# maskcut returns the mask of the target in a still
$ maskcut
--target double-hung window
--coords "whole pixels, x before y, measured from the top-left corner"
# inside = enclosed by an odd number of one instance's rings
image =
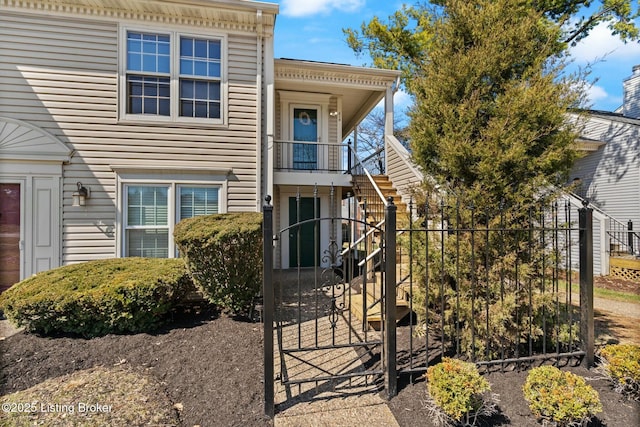
[[[220,212],[220,186],[204,185],[184,185],[173,183],[165,184],[124,184],[124,256],[150,257],[165,258],[174,256],[173,235],[174,224],[183,219]]]
[[[224,51],[225,41],[223,37],[201,36],[188,35],[177,32],[156,32],[125,29],[123,37],[125,44],[123,89],[121,107],[127,120],[154,120],[180,122],[199,121],[206,123],[220,124],[224,122]]]

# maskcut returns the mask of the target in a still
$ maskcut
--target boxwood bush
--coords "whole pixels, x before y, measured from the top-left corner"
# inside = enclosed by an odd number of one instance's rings
[[[9,319],[18,326],[24,326],[28,331],[44,334],[75,334],[87,337],[101,336],[110,333],[134,333],[154,330],[166,320],[166,315],[183,297],[186,293],[193,290],[193,285],[181,259],[120,258],[95,261],[70,265],[43,272],[22,281],[0,295],[0,307]]]
[[[597,391],[587,384],[584,378],[570,372],[564,372],[553,366],[541,366],[530,371],[523,387],[524,396],[528,403],[531,411],[537,417],[553,423],[558,426],[577,426],[584,425],[598,413],[602,411],[602,407]]]
[[[184,220],[177,224],[174,232],[175,242],[186,261],[188,270],[198,290],[212,303],[232,314],[249,314],[255,297],[260,293],[262,281],[262,214],[248,212],[199,216]]]

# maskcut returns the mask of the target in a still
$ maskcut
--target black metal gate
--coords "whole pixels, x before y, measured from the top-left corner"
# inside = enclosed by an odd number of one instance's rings
[[[393,205],[387,209],[386,227],[350,217],[319,217],[319,209],[313,208],[313,217],[305,219],[299,215],[304,211],[298,195],[297,220],[274,233],[272,228],[273,220],[273,207],[268,202],[264,207],[264,306],[265,350],[265,410],[268,415],[274,414],[274,378],[283,387],[287,396],[291,396],[291,390],[309,384],[316,388],[324,384],[356,380],[374,384],[386,376],[384,367],[393,366],[385,361],[395,359],[395,355],[389,353],[387,344],[395,340],[388,335],[395,330],[386,326],[394,315],[385,303],[385,297],[389,291],[387,284],[395,284],[395,268],[385,267],[395,262],[395,256],[385,257],[386,252],[394,254],[395,233],[389,234],[389,222],[394,223],[395,209]],[[312,266],[304,266],[304,251],[315,252]],[[288,260],[297,260],[294,265],[286,265]],[[377,322],[377,327],[372,327],[371,320]],[[298,254],[288,255],[294,249]],[[395,389],[395,383],[386,386]]]

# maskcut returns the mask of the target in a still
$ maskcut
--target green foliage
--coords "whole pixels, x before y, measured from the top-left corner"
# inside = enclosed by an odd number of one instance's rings
[[[640,346],[633,344],[618,344],[606,346],[600,350],[601,363],[600,367],[613,383],[615,390],[634,400],[640,400]]]
[[[187,262],[187,267],[196,286],[210,302],[234,314],[245,314],[249,312],[254,298],[259,295],[262,283],[262,213],[242,213],[220,214],[200,216],[184,220],[177,224],[174,233],[176,244]]]
[[[448,417],[457,422],[465,421],[468,425],[472,425],[479,411],[487,407],[485,395],[491,388],[489,383],[481,376],[473,363],[465,362],[457,359],[443,358],[442,362],[428,368],[426,375],[427,381],[427,389],[434,402]]]
[[[574,426],[583,425],[596,414],[602,411],[602,407],[597,391],[587,384],[584,378],[569,372],[564,372],[553,366],[542,366],[531,370],[528,375],[523,388],[524,396],[527,401],[532,412],[537,417],[554,422],[559,426]]]
[[[504,0],[481,0],[473,2],[457,1],[448,2],[441,17],[433,22],[434,34],[428,61],[422,66],[420,91],[416,93],[416,104],[411,113],[410,131],[414,160],[438,181],[481,212],[502,202],[508,205],[532,198],[544,184],[562,182],[575,157],[572,145],[576,135],[566,122],[565,115],[568,108],[575,105],[579,97],[573,81],[560,79],[561,63],[557,62],[562,49],[557,27],[545,24],[539,13],[521,3]]]
[[[458,206],[454,198],[438,206],[430,206],[423,214],[434,232],[413,234],[412,254],[414,277],[420,278],[414,294],[413,308],[420,322],[431,328],[441,328],[456,352],[463,353],[473,360],[512,357],[528,353],[530,344],[534,351],[557,349],[568,352],[579,339],[576,310],[558,296],[557,253],[550,247],[550,231],[543,237],[539,228],[544,210],[531,211],[530,224],[513,221],[509,224],[498,215],[473,213],[473,221],[464,221],[463,205]],[[488,225],[481,224],[486,216],[493,217]],[[441,227],[445,231],[441,233],[434,230]]]
[[[194,287],[180,259],[118,258],[70,265],[43,272],[22,281],[0,295],[0,306],[10,320],[19,326],[24,326],[28,331],[46,334],[68,333],[91,337],[114,333],[145,332],[153,330],[163,323],[166,314]]]
[[[403,84],[412,95],[419,86],[421,65],[429,60],[430,43],[434,33],[432,25],[444,8],[451,4],[451,0],[430,0],[430,4],[420,3],[410,7],[405,6],[388,18],[387,23],[375,16],[371,21],[362,23],[359,29],[343,29],[348,44],[358,55],[367,52],[371,58],[374,66],[382,68],[399,69],[403,71]],[[624,41],[637,41],[640,37],[636,21],[639,15],[639,6],[632,6],[632,0],[603,0],[595,1],[573,0],[536,0],[523,2],[541,15],[548,24],[555,26],[561,30],[560,40],[566,46],[574,44],[585,37],[599,24],[605,23],[612,33]],[[496,31],[494,26],[489,31],[501,32],[505,26]]]

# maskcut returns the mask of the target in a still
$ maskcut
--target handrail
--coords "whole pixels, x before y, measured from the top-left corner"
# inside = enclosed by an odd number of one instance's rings
[[[364,164],[373,158],[377,155],[384,151],[384,147],[380,147],[364,159],[362,161],[363,166]]]
[[[360,159],[356,152],[353,149],[352,152],[357,165],[359,164],[367,178],[382,202],[385,207],[389,204],[388,203],[385,198],[380,189],[375,182],[373,178]],[[352,169],[351,174],[355,175]]]
[[[380,222],[370,229],[363,235],[349,246],[349,247],[344,249],[341,253],[342,256],[346,255],[347,253],[357,247],[357,245],[364,241],[364,240],[383,226],[385,222],[384,220],[380,221]]]
[[[628,230],[627,224],[613,217],[597,206],[592,204],[587,204],[594,212],[594,214],[602,219],[608,219],[612,222],[605,231],[611,240],[620,244],[624,248],[625,246],[630,253],[640,253],[640,233],[632,230]],[[581,204],[584,205],[585,199],[582,197],[572,192],[567,192],[567,196],[569,197],[569,201],[575,205]]]

